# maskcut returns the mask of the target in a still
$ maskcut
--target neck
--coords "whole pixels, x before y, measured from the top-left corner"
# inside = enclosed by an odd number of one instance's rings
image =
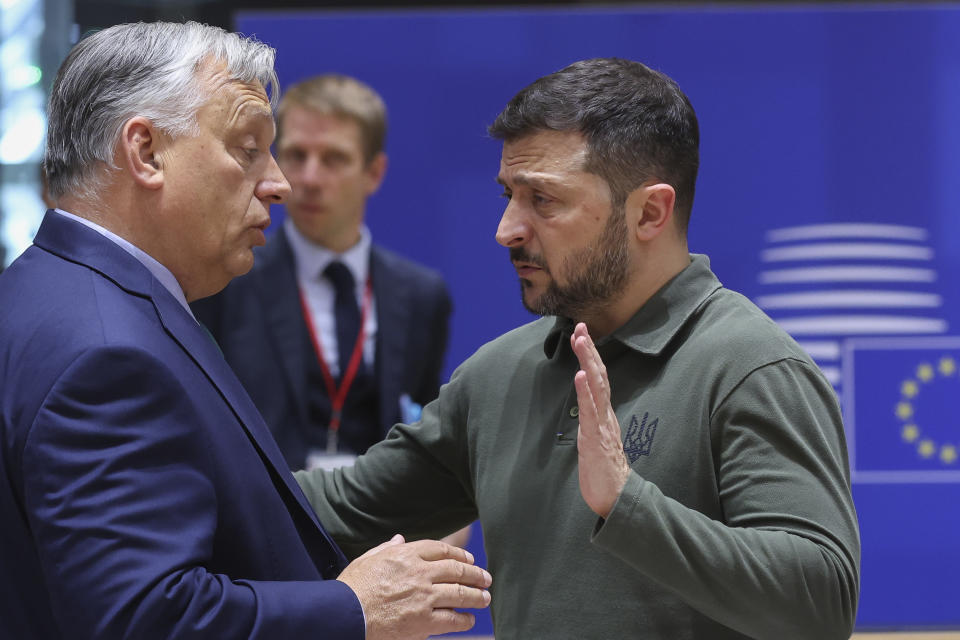
[[[57,200],[57,208],[90,221],[102,227],[133,244],[140,247],[137,241],[135,230],[120,216],[116,215],[113,209],[108,203],[112,201],[107,197],[94,203],[84,198],[66,195]]]
[[[58,206],[64,210],[91,221],[125,240],[157,261],[172,273],[189,301],[202,296],[194,294],[192,282],[178,264],[179,246],[163,224],[164,218],[156,207],[155,199],[139,197],[135,188],[125,188],[124,184],[113,183],[98,193],[96,201],[74,197],[64,197],[58,201]],[[202,295],[209,295],[214,292],[209,292]]]
[[[359,228],[349,233],[337,237],[326,239],[318,244],[336,253],[341,254],[356,246],[360,242],[361,236]]]
[[[309,229],[302,228],[291,216],[290,222],[299,235],[313,245],[341,254],[352,248],[360,242],[362,235],[361,231],[362,223],[341,228],[326,229],[321,233],[311,233]]]

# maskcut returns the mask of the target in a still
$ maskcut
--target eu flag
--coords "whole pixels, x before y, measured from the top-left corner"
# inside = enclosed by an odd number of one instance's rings
[[[848,340],[845,345],[844,364],[844,410],[849,439],[853,481],[895,482],[899,481],[960,482],[960,338],[932,337],[928,338],[895,338]]]

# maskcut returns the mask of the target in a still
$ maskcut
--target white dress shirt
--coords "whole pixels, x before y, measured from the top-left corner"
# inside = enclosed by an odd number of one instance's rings
[[[360,240],[351,248],[340,254],[311,242],[297,230],[291,219],[286,218],[282,232],[286,233],[294,257],[296,277],[301,294],[305,297],[312,321],[314,334],[318,337],[326,364],[334,377],[339,376],[338,348],[334,316],[335,292],[332,282],[323,275],[325,269],[333,260],[339,260],[347,266],[354,278],[358,306],[362,312],[370,267],[371,235],[366,226],[362,226]],[[370,303],[364,324],[365,338],[363,349],[364,361],[369,367],[374,361],[377,326],[375,301],[371,292]]]

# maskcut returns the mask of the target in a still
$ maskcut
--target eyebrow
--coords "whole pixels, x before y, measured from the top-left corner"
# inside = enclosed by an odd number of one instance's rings
[[[534,188],[547,187],[559,185],[561,181],[542,177],[532,174],[519,173],[513,178],[513,182],[518,185],[527,186]],[[506,187],[508,186],[505,180],[498,174],[494,180],[500,185]]]
[[[247,110],[243,117],[253,122],[268,122],[273,123],[275,129],[276,125],[272,113],[269,109],[263,108],[258,108]]]
[[[254,105],[247,103],[235,110],[231,119],[235,123],[242,126],[249,124],[259,124],[268,120],[272,122],[274,120],[272,111],[266,105]]]

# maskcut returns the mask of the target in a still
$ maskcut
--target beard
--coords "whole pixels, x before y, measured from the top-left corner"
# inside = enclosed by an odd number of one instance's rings
[[[604,305],[623,292],[628,282],[629,266],[628,232],[625,219],[625,206],[614,206],[604,228],[594,243],[564,258],[558,272],[564,276],[567,284],[559,285],[556,278],[552,278],[546,290],[538,298],[528,301],[524,294],[533,284],[528,280],[521,278],[521,293],[524,306],[531,312],[541,316],[554,315],[576,320]],[[543,257],[530,254],[522,247],[510,249],[510,260],[528,262],[542,268],[548,275],[552,274]]]

